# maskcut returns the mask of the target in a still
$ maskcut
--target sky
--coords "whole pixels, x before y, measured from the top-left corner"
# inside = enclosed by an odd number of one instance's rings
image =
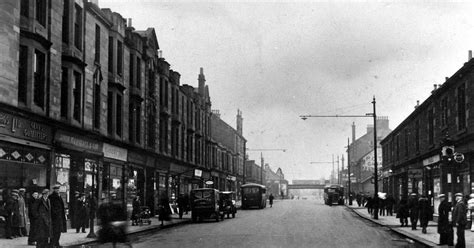
[[[329,178],[332,163],[311,164],[311,162],[331,162],[332,156],[347,159],[345,151],[353,122],[356,126],[356,138],[365,134],[367,125],[373,123],[372,118],[310,118],[303,122],[299,115],[364,115],[372,112],[372,98],[376,98],[377,115],[389,117],[391,130],[395,128],[414,110],[417,100],[421,102],[428,98],[435,84],[441,84],[468,61],[468,50],[474,50],[474,3],[455,1],[409,1],[405,2],[371,1],[191,1],[99,0],[99,6],[119,13],[125,18],[131,18],[136,31],[151,27],[155,28],[160,48],[165,59],[171,64],[171,68],[181,74],[181,83],[197,87],[199,68],[203,68],[211,98],[212,109],[219,110],[224,121],[235,127],[237,108],[243,112],[243,132],[249,149],[275,149],[275,151],[248,151],[249,158],[259,163],[261,156],[275,170],[280,167],[288,180]]]

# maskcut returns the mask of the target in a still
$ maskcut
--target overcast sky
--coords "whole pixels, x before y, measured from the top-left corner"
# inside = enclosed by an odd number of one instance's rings
[[[430,94],[434,84],[441,84],[467,61],[468,50],[474,50],[474,3],[418,1],[414,3],[398,3],[367,1],[317,1],[301,2],[269,1],[265,3],[254,1],[233,2],[225,1],[175,1],[99,0],[99,6],[119,13],[125,18],[131,18],[136,29],[155,28],[159,44],[164,56],[174,70],[181,74],[181,83],[196,86],[199,68],[203,67],[211,97],[212,108],[220,110],[222,119],[235,128],[237,108],[243,111],[243,127],[248,149],[270,149],[285,148],[286,152],[263,152],[264,160],[275,170],[280,166],[288,179],[318,179],[323,176],[329,177],[331,164],[310,164],[311,161],[331,161],[332,154],[347,157],[344,146],[351,135],[351,122],[357,125],[356,137],[365,135],[367,125],[372,123],[372,118],[313,118],[303,121],[298,115],[311,114],[350,114],[361,115],[372,112],[372,98],[375,94],[377,102],[377,115],[389,117],[392,130],[413,111],[417,100],[424,101]],[[249,158],[260,162],[260,152],[249,152]]]

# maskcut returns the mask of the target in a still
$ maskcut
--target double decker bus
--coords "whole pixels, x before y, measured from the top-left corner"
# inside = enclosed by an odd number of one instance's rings
[[[248,184],[241,185],[242,205],[242,209],[246,209],[252,207],[257,207],[261,209],[265,208],[266,206],[266,188],[264,185],[252,183],[248,183]]]
[[[334,204],[343,205],[344,203],[344,188],[342,185],[334,184],[332,185],[328,185],[324,187],[324,202],[326,205],[330,205],[330,206]]]

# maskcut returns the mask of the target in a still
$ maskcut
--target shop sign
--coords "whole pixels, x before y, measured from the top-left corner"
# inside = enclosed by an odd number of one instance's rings
[[[435,155],[430,157],[423,160],[423,164],[424,166],[428,166],[428,165],[436,163],[440,161],[440,155],[438,154]]]
[[[51,128],[45,125],[19,117],[11,115],[6,113],[0,112],[0,133],[12,136],[30,140],[45,143],[51,143],[52,139],[52,133]]]
[[[66,145],[69,145],[74,147],[78,150],[92,151],[95,152],[99,153],[101,152],[100,147],[100,143],[96,141],[92,140],[73,134],[67,133],[60,131],[59,130],[56,134],[55,139],[56,141]]]
[[[115,146],[105,143],[103,145],[103,149],[104,157],[110,158],[122,161],[127,161],[127,151],[126,149]]]
[[[194,176],[199,177],[203,176],[202,175],[202,170],[198,169],[195,169],[194,172]]]
[[[134,152],[130,151],[129,153],[128,151],[128,161],[133,163],[141,165],[145,165],[147,162],[147,156]]]
[[[236,177],[235,176],[231,176],[229,175],[225,178],[228,180],[232,181],[236,181]]]
[[[411,169],[413,170],[409,170],[408,174],[410,175],[407,175],[411,178],[421,178],[422,176],[422,169]]]

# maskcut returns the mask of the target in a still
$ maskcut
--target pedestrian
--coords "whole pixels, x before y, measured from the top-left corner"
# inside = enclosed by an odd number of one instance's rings
[[[165,192],[163,193],[160,198],[159,207],[159,219],[161,222],[162,227],[165,224],[162,222],[166,221],[169,221],[171,218],[171,209],[169,203],[169,199]]]
[[[140,208],[141,204],[140,198],[137,194],[133,200],[132,205],[132,214],[131,218],[132,222],[132,226],[137,225],[138,225],[138,221],[140,212]]]
[[[412,193],[411,192],[410,197],[408,204],[409,211],[410,215],[410,219],[412,230],[416,230],[416,228],[418,220],[419,213],[418,212],[418,198],[416,193]]]
[[[469,195],[470,199],[467,202],[467,206],[469,211],[469,215],[471,218],[472,221],[473,219],[474,221],[473,217],[474,207],[474,193],[473,193]],[[471,221],[471,228],[471,232],[474,232],[474,226]]]
[[[387,216],[393,216],[393,208],[395,204],[395,199],[392,197],[394,196],[388,195],[386,200],[386,204],[385,207],[386,205]]]
[[[181,220],[184,212],[184,209],[186,204],[185,201],[183,193],[182,195],[181,193],[178,197],[177,201],[179,217]]]
[[[39,201],[39,195],[37,191],[33,191],[31,195],[31,197],[28,204],[28,217],[30,221],[30,228],[29,232],[28,241],[27,240],[28,245],[36,245],[37,222],[37,213],[35,213],[36,209],[37,209],[37,205]]]
[[[357,193],[356,197],[356,201],[358,205],[359,208],[361,205],[361,196],[360,192],[358,193]]]
[[[70,226],[71,224],[71,228],[76,228],[75,210],[77,203],[77,202],[80,197],[80,192],[75,190],[74,195],[71,199],[71,200],[69,204],[69,217],[71,221]]]
[[[385,216],[386,204],[386,198],[385,193],[383,193],[378,195],[378,201],[379,215],[381,216]]]
[[[92,228],[89,230],[93,231],[93,227],[91,226],[95,223],[93,221],[91,222],[89,221],[96,218],[97,205],[97,201],[95,197],[94,198],[93,193],[94,192],[90,191],[88,197],[86,198],[87,212],[87,220],[89,225],[86,224],[86,227]]]
[[[88,223],[87,212],[85,197],[85,193],[80,193],[79,199],[76,201],[75,210],[75,214],[74,218],[76,222],[75,224],[76,232],[77,234],[81,229],[82,233],[86,233],[85,229]]]
[[[420,226],[422,229],[422,233],[426,234],[427,232],[427,228],[429,220],[432,219],[432,215],[433,215],[430,203],[429,204],[428,198],[424,195],[423,195],[419,198],[418,205],[419,211],[418,209],[419,215]]]
[[[189,211],[190,202],[189,195],[188,193],[185,193],[184,196],[185,207],[184,208],[185,214],[187,215]]]
[[[18,202],[20,218],[20,224],[19,222],[20,228],[21,236],[28,236],[28,233],[26,228],[27,222],[27,208],[25,200],[25,192],[26,192],[25,188],[21,188],[19,189],[18,198]]]
[[[10,207],[11,211],[11,221],[12,233],[14,238],[18,237],[22,237],[22,218],[20,214],[19,199],[19,192],[17,189],[13,189],[11,194],[12,198],[11,199],[11,203]]]
[[[453,225],[457,228],[456,232],[457,236],[456,248],[462,248],[466,247],[465,240],[465,235],[464,231],[467,221],[466,215],[467,211],[467,209],[466,205],[463,200],[463,196],[462,193],[456,193],[455,196],[456,200],[456,204],[453,211],[452,217]]]
[[[52,236],[52,229],[51,208],[51,204],[49,198],[49,189],[43,189],[41,197],[36,205],[36,209],[34,213],[37,220],[37,232],[35,236],[37,244],[36,245],[37,248],[45,248],[50,247],[50,240]]]
[[[366,198],[366,202],[365,207],[366,207],[369,214],[372,214],[373,208],[373,203],[372,196],[371,198],[370,196]]]
[[[397,212],[396,218],[398,218],[400,219],[401,227],[408,226],[409,208],[408,210],[407,200],[406,198],[402,198],[399,204],[399,206]]]
[[[449,213],[451,210],[451,205],[447,200],[445,194],[441,194],[438,196],[440,200],[440,204],[438,208],[438,232],[440,235],[440,244],[438,245],[444,245],[453,246],[453,230],[452,225],[449,220]]]
[[[274,197],[272,193],[270,193],[269,200],[270,207],[272,207],[273,203]]]
[[[127,213],[121,202],[114,197],[111,202],[106,201],[100,205],[97,214],[101,224],[98,234],[98,239],[100,243],[107,243],[111,242],[114,248],[116,247],[116,243],[127,243],[128,241],[126,233],[127,221]]]
[[[64,204],[63,200],[59,194],[60,185],[53,185],[53,192],[49,195],[49,199],[51,206],[52,233],[51,244],[54,247],[60,247],[59,243],[61,232],[66,232],[66,226],[65,213]]]

